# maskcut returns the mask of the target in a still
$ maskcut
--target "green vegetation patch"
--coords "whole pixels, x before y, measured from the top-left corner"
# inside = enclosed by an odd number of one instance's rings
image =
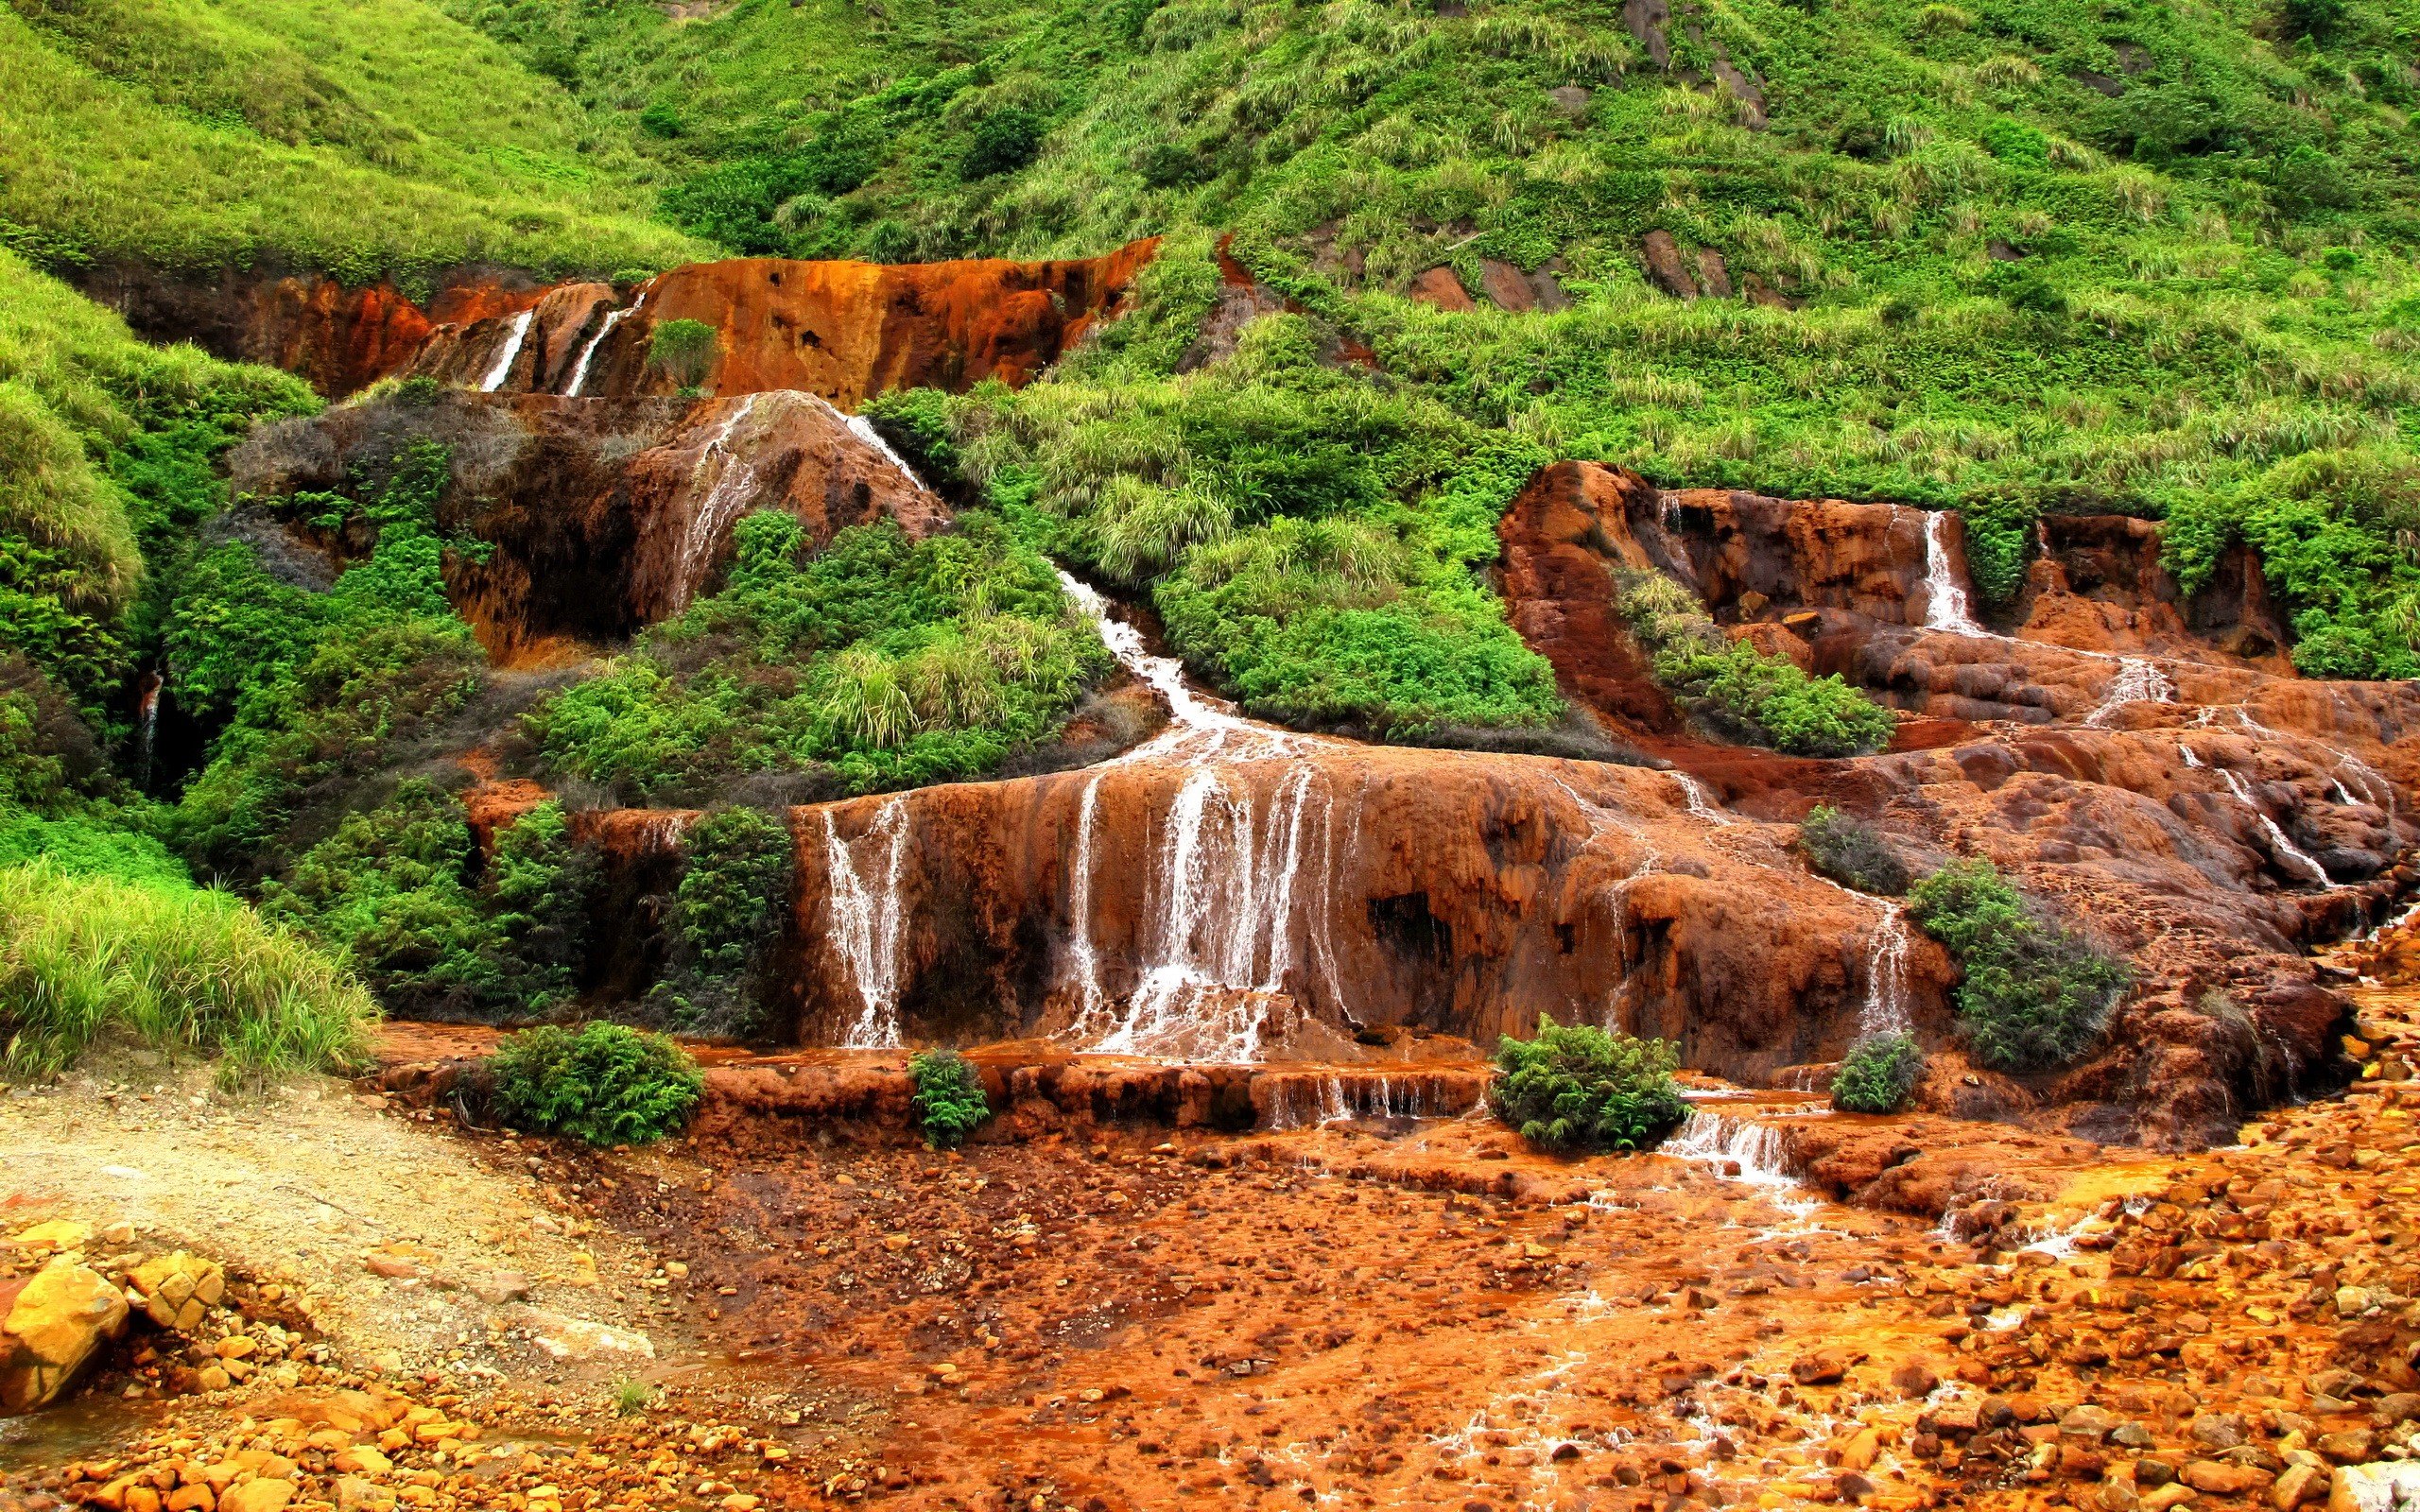
[[[1960,1024],[1979,1063],[1996,1071],[2022,1074],[2053,1070],[2070,1063],[2100,1039],[2112,1009],[2132,983],[2127,967],[2098,954],[2083,938],[2047,919],[1986,860],[1954,862],[1920,881],[1910,894],[1909,915],[1949,950],[1963,973],[1955,997]]]
[[[953,532],[912,542],[892,521],[844,530],[821,555],[807,557],[803,527],[790,515],[766,510],[738,523],[728,586],[647,634],[630,654],[533,712],[527,727],[554,772],[609,785],[627,800],[662,802],[711,796],[742,774],[821,774],[824,794],[871,791],[982,774],[1018,747],[1051,737],[1084,689],[1110,668],[1106,648],[1073,611],[1048,562],[981,511],[963,515]]]
[[[302,1072],[350,1072],[365,1058],[365,1031],[379,1010],[344,967],[291,933],[267,923],[235,898],[184,885],[72,875],[43,862],[0,868],[0,1065],[16,1079],[45,1077],[61,1070],[96,1040],[114,1032],[169,1053],[219,1057],[223,1080]]]
[[[919,1053],[910,1057],[909,1070],[916,1088],[910,1105],[918,1127],[932,1148],[954,1149],[990,1116],[992,1110],[976,1068],[954,1051],[944,1049]]]
[[[1924,1057],[1912,1036],[1905,1033],[1874,1035],[1857,1040],[1843,1058],[1829,1091],[1834,1107],[1853,1113],[1889,1114],[1903,1109],[1923,1072]]]
[[[512,1126],[535,1132],[568,1135],[597,1146],[650,1143],[680,1128],[701,1097],[704,1077],[694,1060],[667,1037],[594,1021],[576,1029],[545,1024],[508,1037],[485,1063],[498,1111]]]
[[[1908,868],[1879,830],[1829,805],[1818,804],[1799,824],[1797,845],[1816,871],[1847,887],[1880,896],[1900,896],[1907,891],[1911,880]]]
[[[1660,572],[1641,571],[1618,574],[1619,608],[1634,634],[1650,654],[1656,679],[1694,719],[1718,737],[1805,756],[1836,757],[1868,753],[1888,743],[1897,725],[1893,715],[1835,675],[1813,679],[1791,662],[1724,635],[1687,589]]]
[[[1668,1040],[1639,1039],[1586,1025],[1560,1025],[1543,1015],[1536,1038],[1527,1042],[1504,1036],[1495,1058],[1499,1074],[1490,1082],[1487,1094],[1490,1110],[1531,1144],[1555,1154],[1646,1149],[1682,1119],[1686,1109],[1671,1074],[1678,1065],[1678,1049]]]

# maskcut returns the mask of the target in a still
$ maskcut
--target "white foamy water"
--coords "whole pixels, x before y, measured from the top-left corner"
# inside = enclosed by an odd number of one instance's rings
[[[2156,664],[2148,659],[2127,657],[2119,659],[2118,671],[2104,695],[2103,702],[2083,720],[2086,726],[2100,727],[2119,709],[2129,704],[2141,702],[2174,703],[2178,697],[2175,684]]]
[[[1700,781],[1685,771],[1674,769],[1670,773],[1684,791],[1687,810],[1693,816],[1719,827],[1731,825],[1737,821],[1718,808],[1709,790]]]
[[[1323,969],[1331,985],[1338,979],[1324,930],[1336,808],[1326,776],[1310,763],[1296,763],[1274,782],[1237,770],[1246,764],[1284,760],[1333,743],[1253,722],[1190,688],[1176,659],[1149,654],[1136,628],[1113,617],[1102,595],[1063,570],[1060,578],[1123,667],[1165,699],[1171,720],[1165,731],[1106,765],[1150,763],[1179,767],[1185,775],[1165,816],[1147,874],[1137,879],[1150,924],[1135,988],[1121,1004],[1104,990],[1091,918],[1098,874],[1096,772],[1080,802],[1076,857],[1070,867],[1071,964],[1078,978],[1076,1038],[1091,1051],[1242,1061],[1253,1059],[1292,1002],[1285,996],[1289,971]]]
[[[1925,529],[1927,555],[1925,627],[1964,636],[1989,636],[1988,632],[1973,618],[1967,590],[1952,569],[1945,535],[1946,510],[1927,511]]]
[[[1319,1126],[1363,1118],[1426,1118],[1446,1116],[1442,1100],[1432,1095],[1435,1084],[1429,1077],[1357,1076],[1349,1079],[1338,1074],[1284,1078],[1277,1086],[1267,1127],[1281,1130]]]
[[[887,799],[866,829],[855,841],[842,841],[828,805],[821,812],[826,851],[828,929],[837,952],[848,963],[862,1009],[842,1039],[844,1049],[893,1049],[904,1043],[898,1009],[900,946],[903,919],[900,884],[910,823],[907,794]]]
[[[918,490],[925,490],[925,485],[903,457],[899,455],[868,419],[861,415],[842,414],[841,419],[852,433],[885,458]]]
[[[2320,864],[2292,842],[2257,801],[2241,777],[2231,769],[2219,768],[2221,776],[2234,796],[2252,810],[2278,856],[2305,873],[2308,878],[2324,887],[2334,887],[2334,884]]]
[[[594,356],[600,345],[616,325],[642,306],[646,297],[643,292],[631,306],[608,312],[598,329],[582,348],[576,361],[572,377],[564,391],[566,396],[579,396],[582,392]]]
[[[1912,1032],[1910,1006],[1909,955],[1911,940],[1903,906],[1891,902],[1869,938],[1866,963],[1867,993],[1859,1012],[1859,1038]]]
[[[512,365],[522,347],[535,314],[534,307],[519,313],[513,319],[504,345],[480,386],[482,392],[495,392],[507,381]]]
[[[755,497],[758,481],[755,470],[734,454],[729,443],[734,431],[752,415],[762,395],[751,394],[717,424],[701,449],[692,471],[692,486],[717,457],[722,462],[704,496],[693,504],[677,556],[672,608],[676,611],[686,607],[701,585],[721,535]]]

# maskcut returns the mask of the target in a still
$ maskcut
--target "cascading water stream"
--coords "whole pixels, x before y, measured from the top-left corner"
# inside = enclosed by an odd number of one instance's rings
[[[2177,690],[2173,681],[2148,659],[2128,657],[2119,659],[2118,671],[2104,696],[2102,703],[2084,718],[2083,725],[2100,728],[2119,708],[2132,703],[2145,702],[2171,704],[2177,701]]]
[[[1677,768],[1670,772],[1684,791],[1687,810],[1693,816],[1719,827],[1730,826],[1737,821],[1718,808],[1705,785],[1691,775]]]
[[[899,961],[902,926],[901,875],[911,826],[907,794],[887,799],[869,826],[853,843],[841,840],[829,805],[822,810],[827,872],[827,904],[830,939],[850,969],[862,1008],[841,1040],[844,1049],[890,1049],[904,1043],[898,1012]]]
[[[1153,919],[1136,986],[1121,1007],[1105,991],[1093,931],[1099,773],[1089,782],[1080,804],[1075,856],[1069,867],[1070,960],[1078,1001],[1077,1035],[1088,1049],[1104,1053],[1177,1054],[1226,1061],[1256,1058],[1289,971],[1322,969],[1332,986],[1338,977],[1323,925],[1335,813],[1324,776],[1311,764],[1293,765],[1273,785],[1240,781],[1236,768],[1331,744],[1247,720],[1189,688],[1176,660],[1147,653],[1137,630],[1110,615],[1103,596],[1063,571],[1060,578],[1121,664],[1166,701],[1171,717],[1167,730],[1108,765],[1160,763],[1184,771],[1143,885]],[[1304,936],[1311,958],[1297,958],[1297,933]],[[1269,794],[1256,813],[1255,790]]]
[[[2233,795],[2252,811],[2261,825],[2276,854],[2306,873],[2313,881],[2323,887],[2333,888],[2336,885],[2317,861],[2294,844],[2256,800],[2241,777],[2231,769],[2219,768],[2220,774]]]
[[[481,383],[481,392],[495,392],[503,386],[521,349],[535,314],[534,307],[519,313],[514,318],[501,352]]]
[[[672,607],[675,611],[686,607],[700,588],[719,537],[757,492],[756,471],[733,454],[728,441],[737,427],[751,416],[762,395],[750,394],[737,408],[720,421],[706,441],[692,471],[692,485],[717,455],[723,462],[704,496],[692,507],[677,556]]]
[[[918,490],[925,490],[925,485],[903,457],[899,455],[868,419],[862,415],[843,414],[835,409],[852,433],[885,458]]]
[[[1905,1034],[1912,1031],[1910,1003],[1909,960],[1911,939],[1904,908],[1897,903],[1885,904],[1884,917],[1869,937],[1867,960],[1867,993],[1859,1012],[1858,1032],[1861,1039],[1879,1035]]]
[[[1945,533],[1946,511],[1935,510],[1927,513],[1925,530],[1927,552],[1927,570],[1924,583],[1927,596],[1925,627],[1963,636],[1985,637],[1991,635],[1972,616],[1967,591],[1953,570]]]
[[[600,345],[621,320],[637,312],[644,303],[646,296],[643,292],[631,306],[608,312],[599,328],[582,348],[575,365],[572,377],[564,391],[566,396],[580,396],[589,373],[592,361]]]

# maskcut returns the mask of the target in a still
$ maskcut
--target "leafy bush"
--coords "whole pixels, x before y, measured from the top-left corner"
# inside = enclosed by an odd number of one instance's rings
[[[374,1003],[339,963],[291,933],[266,922],[235,898],[177,883],[69,875],[45,862],[0,869],[0,1067],[15,1078],[41,1078],[59,1072],[106,1031],[117,1030],[161,1051],[220,1056],[222,1080],[302,1071],[350,1072],[365,1057],[365,1027],[378,1017]]]
[[[721,353],[721,336],[716,327],[703,321],[684,318],[664,321],[654,326],[650,339],[649,362],[685,392],[701,386]]]
[[[537,1132],[567,1134],[597,1146],[652,1143],[678,1128],[701,1096],[704,1078],[693,1059],[666,1037],[599,1021],[574,1029],[544,1024],[507,1038],[486,1062],[499,1113],[513,1126]]]
[[[1816,870],[1837,882],[1862,892],[1895,897],[1906,892],[1911,878],[1906,866],[1878,830],[1831,806],[1818,804],[1799,825],[1798,844]]]
[[[708,798],[738,774],[838,771],[833,784],[860,792],[982,773],[1017,747],[1050,737],[1087,685],[1111,664],[1097,634],[1077,624],[1048,560],[1015,542],[991,515],[965,513],[954,533],[911,542],[892,521],[842,531],[820,556],[803,561],[803,527],[788,514],[767,510],[738,523],[729,586],[644,638],[634,652],[534,711],[527,725],[554,770],[609,783],[635,799]]]
[[[933,1148],[955,1148],[992,1113],[977,1070],[956,1052],[944,1049],[912,1055],[908,1065],[916,1089],[910,1103],[919,1127]]]
[[[1047,128],[1037,114],[1022,108],[1011,107],[991,112],[977,125],[960,165],[961,176],[970,181],[1017,170],[1028,164],[1038,154]]]
[[[1924,1058],[1912,1036],[1903,1033],[1876,1035],[1858,1040],[1844,1057],[1830,1089],[1833,1106],[1845,1111],[1879,1114],[1894,1113],[1904,1108],[1922,1073]]]
[[[1640,1149],[1646,1147],[1681,1120],[1686,1110],[1671,1074],[1678,1064],[1677,1048],[1664,1040],[1641,1040],[1586,1025],[1561,1026],[1543,1015],[1535,1040],[1527,1042],[1504,1036],[1495,1057],[1499,1075],[1491,1081],[1487,1092],[1490,1110],[1531,1144],[1554,1153]]]
[[[1961,1024],[1978,1061],[1994,1070],[2021,1074],[2050,1070],[2069,1063],[2099,1040],[2116,1003],[2132,982],[2125,966],[2098,954],[2080,937],[2043,918],[1986,860],[1952,863],[1920,881],[1910,893],[1909,915],[1949,950],[1963,972],[1955,999]]]
[[[1619,575],[1619,608],[1636,638],[1649,652],[1657,680],[1700,722],[1720,736],[1804,756],[1835,757],[1865,753],[1886,745],[1897,727],[1893,715],[1835,675],[1813,679],[1787,659],[1763,653],[1748,641],[1726,638],[1685,587],[1658,572],[1639,571]]]

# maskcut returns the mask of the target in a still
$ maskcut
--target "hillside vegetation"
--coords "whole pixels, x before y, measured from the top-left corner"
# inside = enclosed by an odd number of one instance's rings
[[[0,865],[55,853],[64,873],[196,895],[185,868],[262,900],[290,947],[342,957],[391,1003],[476,1016],[555,1010],[594,985],[581,932],[596,857],[556,807],[488,855],[431,751],[484,718],[577,802],[696,800],[713,816],[657,954],[632,975],[656,1022],[744,1031],[769,926],[746,910],[780,847],[731,803],[978,775],[1053,737],[1106,664],[1058,593],[1047,558],[1156,604],[1173,648],[1258,715],[1381,737],[1552,747],[1564,705],[1487,583],[1504,506],[1540,465],[1573,457],[1629,464],[1661,483],[1900,501],[1962,512],[1982,608],[2010,604],[2046,510],[2165,517],[2169,565],[2190,590],[2238,540],[2256,546],[2308,674],[2365,679],[2419,674],[2420,181],[2413,173],[2420,1],[1708,0],[1635,32],[1617,0],[1296,4],[1276,0],[743,0],[666,8],[645,0],[9,0],[0,35]],[[403,444],[334,491],[256,502],[231,519],[216,459],[254,422],[318,407],[293,378],[139,343],[71,282],[123,262],[208,280],[222,269],[317,270],[421,292],[465,264],[623,276],[717,254],[913,259],[1094,254],[1145,234],[1164,239],[1126,311],[1039,384],[876,399],[884,430],[966,506],[959,534],[921,544],[868,530],[811,557],[779,520],[747,522],[735,569],[677,622],[512,708],[444,590],[445,564],[484,549],[438,526],[442,452]],[[1818,755],[1871,749],[1892,727],[1859,691],[1759,656],[1634,584],[1659,676],[1707,734]],[[332,589],[279,567],[261,532],[322,524],[366,544]],[[144,672],[161,676],[182,747],[155,765],[137,701]],[[424,403],[425,380],[368,402]]]

